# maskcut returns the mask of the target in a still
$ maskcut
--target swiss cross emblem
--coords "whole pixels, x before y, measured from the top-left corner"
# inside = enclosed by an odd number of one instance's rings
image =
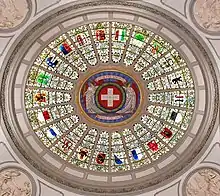
[[[97,121],[104,123],[114,123],[121,122],[131,117],[136,111],[140,103],[140,91],[138,86],[135,80],[129,76],[123,73],[116,71],[104,71],[93,75],[87,79],[81,88],[80,95],[80,102],[83,109],[86,114],[91,118]]]
[[[120,85],[113,83],[105,83],[98,88],[96,92],[96,103],[99,108],[103,111],[108,112],[115,112],[120,109],[123,105],[125,101],[125,92],[121,86],[120,88]]]
[[[103,105],[108,108],[115,108],[116,105],[119,105],[115,103],[117,102],[121,103],[120,95],[118,93],[114,93],[114,89],[116,88],[107,87],[106,89],[106,86],[103,90],[103,91],[107,91],[107,94],[101,93],[100,92],[101,96],[101,100],[100,98],[101,103],[105,102],[104,103]],[[105,103],[106,101],[106,105]]]

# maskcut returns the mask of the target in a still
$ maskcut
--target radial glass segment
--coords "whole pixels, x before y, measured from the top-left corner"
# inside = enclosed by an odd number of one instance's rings
[[[180,142],[187,131],[193,115],[195,103],[195,94],[194,83],[191,72],[182,56],[172,44],[161,36],[152,31],[136,25],[113,21],[102,21],[77,27],[61,35],[49,43],[40,53],[29,70],[25,91],[25,105],[28,118],[33,130],[41,142],[52,152],[68,163],[83,169],[102,172],[120,172],[136,169],[153,163],[167,154]]]

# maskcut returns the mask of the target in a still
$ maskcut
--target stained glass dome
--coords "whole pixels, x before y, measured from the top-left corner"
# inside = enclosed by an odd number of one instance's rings
[[[170,13],[153,5],[139,1],[97,1],[72,2],[62,6],[39,18],[25,29],[18,37],[8,52],[3,64],[4,73],[2,73],[0,102],[5,135],[23,162],[40,177],[68,191],[83,195],[112,196],[122,196],[156,190],[183,175],[189,166],[197,162],[199,158],[203,155],[213,136],[219,109],[219,93],[218,80],[215,61],[202,38],[183,21]]]
[[[162,36],[146,28],[127,23],[112,21],[103,21],[79,26],[64,33],[49,43],[40,53],[32,65],[27,78],[25,92],[25,105],[28,118],[35,133],[43,144],[52,152],[64,160],[76,166],[89,170],[103,172],[112,172],[132,170],[153,163],[171,151],[183,138],[192,119],[195,103],[195,95],[193,78],[185,60],[178,50]]]

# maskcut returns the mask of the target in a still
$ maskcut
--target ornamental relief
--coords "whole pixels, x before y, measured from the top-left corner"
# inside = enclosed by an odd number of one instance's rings
[[[0,30],[3,29],[11,29],[17,26],[23,22],[29,10],[27,0],[0,0]]]
[[[0,196],[31,196],[32,194],[32,185],[30,180],[27,176],[27,175],[23,173],[23,172],[16,168],[11,168],[9,169],[5,169],[0,172]]]
[[[218,32],[220,29],[220,0],[196,0],[195,4],[194,5],[194,15],[196,20],[199,25],[207,30],[215,32]]]
[[[186,185],[186,195],[189,196],[219,196],[220,194],[220,174],[215,171],[215,170],[208,168],[204,168],[199,170],[190,177]]]

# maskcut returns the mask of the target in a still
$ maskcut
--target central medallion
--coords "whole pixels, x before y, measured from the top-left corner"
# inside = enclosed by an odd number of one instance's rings
[[[124,73],[117,71],[102,71],[91,76],[85,81],[81,88],[80,93],[80,103],[82,108],[87,115],[92,119],[99,122],[104,123],[118,123],[126,120],[132,117],[135,112],[139,106],[141,97],[139,88],[137,84],[133,78]]]
[[[108,82],[103,84],[97,88],[95,95],[95,101],[98,108],[105,112],[113,113],[118,111],[119,110],[124,106],[125,102],[126,95],[125,90],[123,87],[116,83]]]

